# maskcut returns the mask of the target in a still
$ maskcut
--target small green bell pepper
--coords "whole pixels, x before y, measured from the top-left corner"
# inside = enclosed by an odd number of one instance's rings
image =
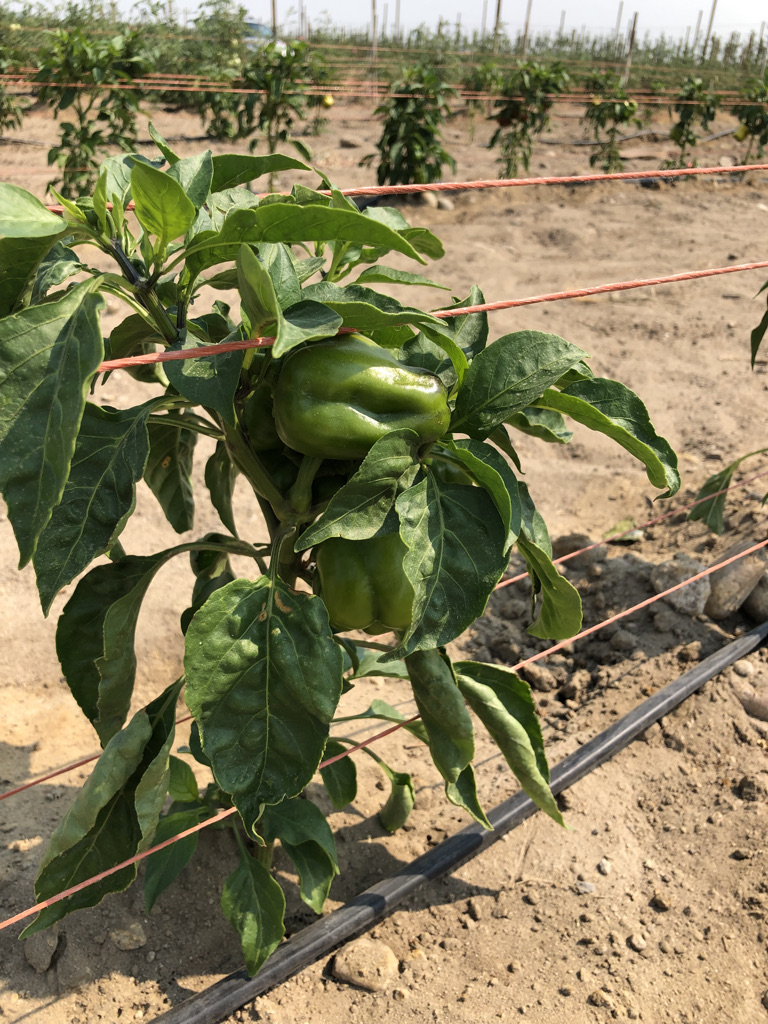
[[[329,539],[318,545],[314,551],[319,579],[319,592],[328,610],[331,624],[337,630],[361,629],[372,636],[392,630],[405,630],[412,620],[414,592],[403,570],[403,558],[407,549],[396,532],[385,536],[358,541],[336,538]]]
[[[450,419],[446,390],[439,378],[427,371],[400,363],[393,353],[358,333],[316,341],[292,351],[285,357],[274,388],[273,408],[277,432],[287,446],[303,454],[332,459],[363,458],[377,439],[396,429],[412,428],[423,443],[435,441],[447,431]]]

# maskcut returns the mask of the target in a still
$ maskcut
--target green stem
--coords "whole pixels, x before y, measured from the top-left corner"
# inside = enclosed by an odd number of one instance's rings
[[[120,242],[117,238],[112,238],[108,244],[108,251],[116,261],[126,279],[133,285],[136,290],[138,300],[150,315],[156,328],[166,341],[172,344],[178,341],[179,333],[176,326],[171,319],[151,286],[141,276],[123,251]]]
[[[248,480],[257,496],[261,496],[269,502],[277,519],[282,521],[290,518],[291,510],[288,504],[271,479],[266,469],[244,440],[237,429],[222,423],[226,444],[232,458]]]
[[[176,415],[172,412],[168,412],[160,415],[151,415],[148,421],[163,424],[172,424],[180,427],[186,430],[190,430],[213,438],[217,440],[223,440],[224,434],[213,425],[207,426],[202,422],[187,418],[180,415]]]
[[[305,455],[302,460],[296,480],[288,492],[287,496],[289,504],[293,510],[302,516],[310,509],[312,501],[312,486],[316,475],[323,461],[322,457]]]

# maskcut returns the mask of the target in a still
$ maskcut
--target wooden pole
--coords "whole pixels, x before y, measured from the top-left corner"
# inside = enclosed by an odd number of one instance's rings
[[[628,46],[628,52],[624,72],[621,81],[622,86],[626,87],[628,83],[630,74],[633,50],[635,42],[638,14],[638,12],[635,12],[633,18]]]
[[[711,34],[717,5],[717,0],[713,0],[711,10],[708,26],[703,46],[702,47],[702,59],[705,58],[707,49]]]
[[[382,29],[381,33],[382,39],[386,39],[387,26],[388,16],[388,3],[384,2],[383,6]]]
[[[561,12],[561,16],[558,34],[559,39],[563,37],[564,33],[565,22],[566,16],[566,11],[564,8]]]
[[[618,42],[619,36],[624,4],[623,0],[620,0],[617,17],[614,41],[616,45]]]
[[[272,12],[272,29],[273,39],[277,39],[278,30],[277,17],[277,0],[272,0],[271,6]]]
[[[766,69],[766,63],[768,60],[768,45],[763,52],[760,70],[760,76],[764,78]],[[758,46],[758,54],[763,46],[763,36],[766,22],[764,20],[761,24],[760,39]]]
[[[686,27],[686,31],[683,50],[684,54],[687,54],[688,50],[688,45],[691,29],[690,25]]]
[[[481,42],[485,40],[487,25],[487,14],[488,0],[483,0],[483,9],[481,27]]]
[[[701,24],[702,19],[703,15],[703,11],[699,9],[697,20],[692,47],[692,50],[695,52],[698,42],[700,34]]]
[[[496,53],[498,48],[498,39],[501,20],[502,0],[497,0],[496,13],[494,28],[494,33],[493,52]]]
[[[400,35],[400,0],[396,0],[395,17],[395,21],[394,34],[396,39],[399,39]]]
[[[532,4],[533,0],[528,0],[522,45],[522,58],[525,59],[526,55],[529,35],[530,19]]]

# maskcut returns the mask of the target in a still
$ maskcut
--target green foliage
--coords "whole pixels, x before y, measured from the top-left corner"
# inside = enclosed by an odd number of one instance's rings
[[[638,115],[638,103],[630,98],[625,87],[614,72],[606,71],[586,78],[584,83],[586,88],[594,94],[585,111],[584,119],[597,145],[596,149],[590,157],[590,166],[600,165],[604,172],[609,173],[621,171],[623,166],[619,150],[622,129],[630,125],[641,127],[642,122]]]
[[[440,180],[444,165],[455,171],[455,160],[442,146],[441,131],[449,116],[448,100],[456,93],[443,79],[436,68],[424,64],[418,64],[405,70],[401,77],[391,83],[392,96],[375,110],[375,114],[384,116],[384,122],[377,148],[380,155],[377,170],[378,184],[425,184]],[[376,158],[373,153],[361,160],[361,165],[369,165]]]
[[[409,680],[421,718],[403,727],[428,749],[444,780],[447,799],[489,828],[474,782],[473,710],[526,790],[557,822],[541,735],[527,685],[507,669],[469,662],[452,665],[444,649],[480,616],[516,545],[532,578],[529,633],[542,638],[568,638],[581,627],[580,597],[555,568],[547,530],[524,483],[507,427],[566,444],[566,420],[609,436],[643,463],[653,484],[672,493],[679,484],[674,453],[652,427],[640,398],[616,382],[592,378],[581,349],[554,335],[528,330],[494,338],[483,312],[444,320],[375,290],[376,283],[434,286],[435,282],[385,263],[392,254],[420,263],[444,254],[438,238],[386,207],[361,212],[331,185],[331,196],[297,185],[289,196],[259,198],[237,185],[305,163],[282,155],[204,154],[180,159],[152,127],[166,170],[133,153],[106,159],[91,197],[65,202],[59,218],[23,189],[0,183],[0,484],[24,564],[32,559],[44,612],[61,590],[80,577],[58,621],[56,643],[64,678],[104,748],[92,775],[50,842],[35,888],[41,900],[183,832],[226,807],[239,812],[220,823],[240,859],[222,885],[222,910],[237,932],[248,970],[256,972],[283,937],[284,895],[269,866],[277,843],[294,864],[303,901],[320,914],[338,869],[332,829],[306,790],[318,770],[334,807],[356,800],[358,778],[350,760],[319,766],[354,743],[349,737],[328,738],[343,692],[364,675]],[[398,364],[397,387],[379,412],[397,415],[360,449],[340,453],[324,447],[334,430],[316,431],[310,454],[293,447],[284,425],[280,383],[294,356],[322,350],[322,374],[340,423],[347,414],[346,364],[331,342],[342,326],[365,330],[377,359]],[[317,555],[318,545],[336,538],[347,548],[372,538],[402,558],[402,605],[388,641],[359,646],[331,625]],[[136,669],[134,642],[145,595],[164,565],[181,555],[189,558],[191,593],[179,626],[185,635],[185,674],[129,720]],[[99,404],[105,348],[100,319],[106,297],[119,299],[127,314],[108,339],[110,355],[123,356],[264,335],[274,346],[164,363],[162,373],[131,370],[152,387],[143,403],[114,409]],[[195,503],[209,498],[223,526],[151,554],[126,553],[120,542],[143,478],[167,520],[169,533],[194,531]],[[194,856],[198,838],[189,836],[149,858],[145,903],[151,908]],[[390,785],[379,819],[390,831],[405,824],[415,800],[411,776],[370,751]],[[42,912],[28,934],[129,885],[137,873],[132,865]],[[242,476],[263,513],[268,543],[250,544],[235,517],[232,494]],[[419,435],[405,392],[425,375],[442,397],[437,427]],[[175,712],[182,685],[194,721],[188,749],[200,770],[173,754]],[[201,433],[217,442],[204,470],[206,492],[194,494],[196,440]],[[390,587],[389,565],[363,560],[374,591]],[[212,287],[238,290],[239,308],[208,300],[203,273]],[[359,718],[403,722],[400,712],[377,700]],[[483,303],[479,287],[457,305]],[[87,262],[92,247],[100,251],[98,267]]]
[[[670,138],[680,150],[678,157],[674,160],[665,161],[661,167],[685,167],[691,165],[689,150],[696,145],[698,138],[695,130],[698,126],[705,132],[715,117],[721,102],[720,97],[713,94],[705,85],[701,78],[686,77],[680,90],[677,101],[673,109],[678,118],[670,132]]]
[[[748,164],[752,156],[753,145],[757,144],[756,157],[762,160],[768,140],[768,71],[764,77],[751,80],[741,91],[742,102],[733,107],[732,112],[738,119],[740,123],[735,133],[735,138],[739,141],[749,140],[743,159],[743,163]]]
[[[493,119],[499,124],[489,143],[489,148],[499,145],[501,155],[497,162],[501,167],[505,177],[515,177],[520,166],[529,171],[534,138],[546,130],[549,124],[549,116],[556,94],[564,92],[570,82],[570,75],[559,62],[549,66],[530,61],[518,65],[517,69],[505,78],[501,88],[503,98],[496,101]]]
[[[73,198],[92,190],[96,182],[99,163],[109,147],[117,146],[128,152],[136,138],[136,122],[140,92],[128,87],[131,80],[144,74],[153,64],[153,55],[145,46],[139,29],[109,38],[90,38],[83,29],[74,27],[52,31],[42,56],[36,80],[42,82],[38,95],[39,100],[51,106],[56,117],[66,111],[71,112],[72,120],[62,121],[60,142],[48,152],[48,163],[60,168],[61,176],[48,184],[61,183],[61,192],[66,197]]]

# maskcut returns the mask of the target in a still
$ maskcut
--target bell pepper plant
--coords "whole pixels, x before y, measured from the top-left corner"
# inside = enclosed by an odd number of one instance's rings
[[[18,186],[0,183],[0,484],[24,565],[32,561],[44,614],[64,586],[77,581],[57,623],[57,650],[65,679],[104,750],[50,841],[35,886],[41,901],[194,825],[221,807],[237,809],[226,821],[241,861],[222,886],[222,910],[239,933],[247,968],[256,972],[283,936],[284,895],[269,866],[276,841],[295,865],[302,897],[319,914],[338,869],[332,828],[305,791],[323,762],[353,744],[331,730],[344,691],[370,676],[409,679],[419,717],[405,727],[430,753],[450,801],[488,827],[473,773],[475,722],[488,731],[527,794],[558,822],[538,720],[528,685],[506,665],[450,660],[445,649],[481,615],[516,546],[533,584],[529,633],[556,640],[574,635],[582,622],[578,593],[553,565],[547,529],[524,482],[513,439],[516,430],[555,444],[568,441],[567,419],[607,434],[644,464],[651,484],[671,495],[679,486],[675,454],[653,428],[641,399],[618,382],[593,376],[583,350],[556,335],[526,329],[491,339],[485,312],[460,313],[485,301],[479,288],[435,311],[404,304],[375,287],[388,284],[442,287],[424,276],[388,265],[389,253],[423,264],[444,254],[440,240],[387,206],[360,210],[320,174],[317,188],[296,184],[289,194],[258,195],[240,186],[279,171],[312,169],[290,156],[203,153],[181,159],[153,129],[160,158],[125,153],[104,160],[93,196],[63,201],[60,215]],[[164,563],[188,557],[192,593],[180,624],[186,644],[183,672],[146,706],[136,709],[134,638],[142,599]],[[151,554],[126,551],[120,539],[143,478],[181,542]],[[131,366],[128,372],[149,386],[145,401],[99,404],[105,359],[195,349],[195,358]],[[26,935],[131,884],[138,870],[132,865],[40,911]],[[195,835],[147,859],[145,903],[149,909],[195,853]],[[373,753],[392,787],[380,817],[388,830],[402,826],[415,800],[410,776]],[[341,809],[356,798],[355,763],[344,758],[319,770],[331,802]],[[263,516],[263,533],[255,538],[236,521],[232,497],[236,478],[244,477]],[[216,442],[204,465],[207,494],[193,494],[191,470],[199,437]],[[194,534],[194,502],[211,501],[221,521],[220,532]],[[194,718],[189,746],[174,749],[176,708],[182,696]],[[125,318],[104,337],[100,319],[106,299],[121,304]],[[240,308],[202,303],[217,289],[238,289]],[[361,717],[393,722],[404,716],[379,699]],[[261,338],[260,347],[220,353],[215,344]],[[188,757],[197,759],[210,781],[201,793]],[[231,558],[248,558],[251,572],[236,577]]]

